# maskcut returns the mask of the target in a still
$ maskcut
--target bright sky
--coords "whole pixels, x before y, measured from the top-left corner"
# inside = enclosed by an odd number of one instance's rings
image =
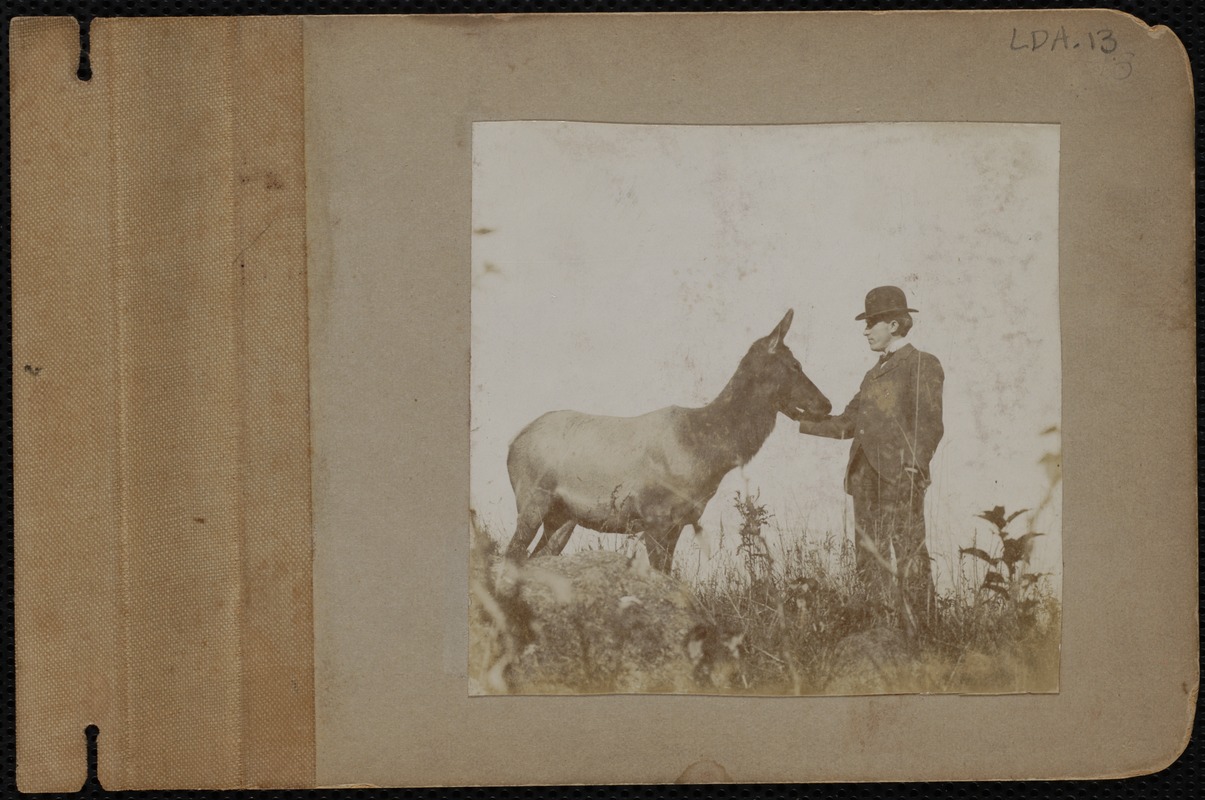
[[[937,451],[927,506],[930,546],[941,573],[957,562],[957,547],[988,543],[990,528],[972,515],[999,503],[1010,511],[1039,504],[1049,484],[1038,459],[1057,445],[1057,436],[1040,434],[1061,420],[1057,261],[1059,133],[1057,125],[926,123],[771,126],[669,126],[542,122],[475,123],[473,131],[472,365],[471,504],[496,534],[508,540],[516,517],[505,465],[507,445],[523,426],[546,411],[562,408],[609,415],[634,415],[668,405],[702,405],[720,391],[753,340],[769,332],[789,307],[796,311],[786,342],[839,412],[874,362],[855,319],[868,289],[885,284],[901,285],[918,312],[910,342],[940,358],[945,370],[945,437]],[[850,443],[804,436],[782,415],[777,428],[753,462],[727,476],[703,518],[704,527],[725,526],[731,547],[739,524],[731,503],[734,491],[759,491],[782,537],[852,535],[852,514],[841,484]],[[1034,523],[1046,536],[1035,551],[1035,568],[1061,574],[1060,513],[1056,500]],[[697,558],[685,536],[678,552]]]

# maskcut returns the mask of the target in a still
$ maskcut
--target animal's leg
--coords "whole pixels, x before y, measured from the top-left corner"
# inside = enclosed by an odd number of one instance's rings
[[[709,561],[713,556],[710,538],[698,521],[688,524],[690,524],[694,533],[695,540],[704,559]]]
[[[646,532],[645,537],[646,548],[648,552],[650,565],[655,569],[668,574],[672,566],[674,552],[683,526],[674,526],[669,528]]]
[[[565,524],[570,521],[568,514],[560,502],[554,502],[542,519],[543,530],[540,537],[532,551],[531,556],[542,555],[559,555],[572,532],[571,527],[556,547],[555,536]]]
[[[531,550],[530,556],[534,557],[545,554],[545,549],[552,534],[561,523],[561,519],[562,513],[559,511],[557,503],[553,502],[549,509],[544,513],[542,521],[542,531]]]
[[[547,543],[546,553],[550,555],[559,555],[563,550],[569,541],[576,526],[576,522],[570,519],[560,525],[550,534],[546,532],[550,529],[545,528],[545,534],[548,538]]]
[[[520,505],[516,529],[507,549],[507,557],[519,561],[526,559],[527,555],[527,550],[536,534],[548,508],[549,502],[548,495],[541,493],[537,493],[528,497],[527,502]]]

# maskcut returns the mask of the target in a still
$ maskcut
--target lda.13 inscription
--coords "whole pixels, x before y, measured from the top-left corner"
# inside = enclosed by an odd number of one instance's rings
[[[1113,30],[1109,29],[1070,31],[1063,25],[1055,29],[1040,29],[1020,30],[1013,27],[1009,46],[1011,50],[1035,53],[1077,52],[1085,54],[1093,53],[1106,56],[1113,66],[1111,77],[1123,81],[1133,74],[1133,52],[1124,51]]]

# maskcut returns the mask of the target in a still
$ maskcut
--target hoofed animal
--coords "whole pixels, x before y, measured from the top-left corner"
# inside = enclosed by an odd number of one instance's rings
[[[636,417],[622,418],[563,411],[545,413],[521,431],[510,446],[507,465],[518,513],[517,525],[506,555],[517,560],[523,559],[542,524],[544,532],[531,554],[560,554],[577,525],[603,533],[643,533],[652,567],[668,573],[679,536],[687,524],[699,532],[699,519],[726,473],[748,462],[758,452],[774,428],[778,412],[795,420],[823,418],[831,412],[831,403],[808,378],[783,340],[794,316],[789,310],[772,332],[753,343],[724,389],[711,403],[700,408],[668,407]]]

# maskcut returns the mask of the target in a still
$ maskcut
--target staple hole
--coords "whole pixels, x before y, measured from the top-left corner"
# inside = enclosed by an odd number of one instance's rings
[[[90,790],[103,790],[98,775],[98,748],[99,728],[94,724],[90,724],[83,729],[86,740],[86,780],[80,792],[86,792]]]
[[[85,82],[90,81],[92,74],[90,58],[90,30],[91,18],[83,18],[78,21],[79,35],[79,56],[76,73],[78,79]]]

